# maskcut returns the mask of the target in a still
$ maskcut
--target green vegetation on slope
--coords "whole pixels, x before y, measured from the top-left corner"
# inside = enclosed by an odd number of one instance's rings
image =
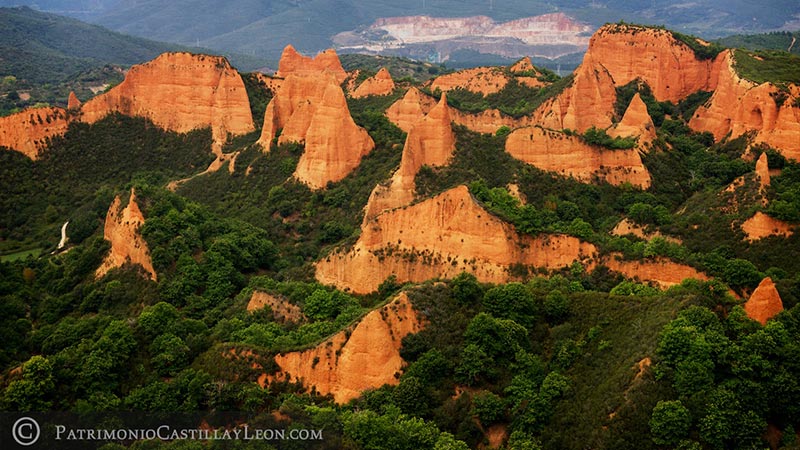
[[[447,69],[441,65],[427,62],[423,62],[401,57],[392,57],[355,54],[344,54],[339,55],[342,65],[346,71],[360,70],[374,73],[384,67],[388,70],[395,81],[407,78],[422,82],[445,73]]]
[[[741,35],[735,35],[715,40],[717,43],[725,47],[732,48],[739,48],[757,51],[766,50],[783,51],[795,54],[800,55],[800,36],[800,31],[788,32],[790,31],[781,31],[761,34]],[[794,46],[792,43],[795,38]]]
[[[744,78],[757,83],[762,83],[769,82],[775,84],[782,84],[789,83],[800,84],[800,56],[780,51],[757,51],[751,52],[743,50],[734,50],[734,56],[735,68],[738,74]]]

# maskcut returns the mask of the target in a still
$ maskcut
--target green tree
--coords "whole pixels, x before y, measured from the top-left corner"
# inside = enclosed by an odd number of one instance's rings
[[[691,417],[688,409],[683,406],[681,402],[677,401],[659,401],[653,410],[649,424],[653,440],[656,444],[663,445],[674,445],[687,436],[691,425]]]
[[[53,365],[46,357],[36,355],[22,365],[22,378],[11,382],[3,393],[3,403],[6,408],[19,411],[42,411],[50,409],[53,403],[51,397],[55,390],[55,380],[53,374]]]

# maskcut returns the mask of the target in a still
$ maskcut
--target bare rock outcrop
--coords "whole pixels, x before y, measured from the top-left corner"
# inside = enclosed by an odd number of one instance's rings
[[[619,236],[632,235],[648,240],[655,238],[662,238],[670,242],[681,244],[680,240],[674,237],[664,235],[658,231],[649,232],[643,227],[625,218],[618,223],[610,233],[613,235]]]
[[[515,130],[507,138],[506,149],[513,157],[544,170],[557,172],[584,181],[591,181],[595,176],[615,185],[628,183],[641,188],[650,187],[651,179],[649,173],[643,164],[637,149],[614,150],[588,145],[578,138],[559,131],[547,130],[541,127],[528,127]]]
[[[783,155],[796,160],[800,160],[800,109],[793,106],[795,99],[800,97],[800,87],[792,86],[789,90],[789,94],[779,92],[778,88],[770,83],[757,84],[742,78],[736,72],[731,51],[725,51],[722,55],[723,68],[718,72],[718,81],[713,95],[707,104],[699,107],[688,124],[696,131],[710,131],[718,141],[729,134],[732,139],[750,131],[756,131],[755,143],[763,143],[780,150]],[[786,94],[789,98],[784,100],[780,106],[775,99]]]
[[[275,361],[280,368],[280,373],[269,377],[273,380],[288,379],[294,381],[300,381],[307,387],[313,386],[321,394],[332,394],[336,403],[345,403],[361,395],[363,391],[380,387],[385,384],[396,385],[400,381],[397,376],[402,370],[404,362],[399,352],[403,338],[409,334],[419,332],[424,325],[404,291],[385,306],[369,313],[353,328],[340,332],[314,348],[299,352],[293,352],[275,356]]]
[[[608,134],[613,137],[626,137],[631,136],[638,137],[638,143],[640,146],[651,142],[656,138],[656,133],[655,126],[639,93],[637,92],[632,99],[621,121],[607,131]]]
[[[247,312],[253,312],[265,307],[269,307],[275,320],[279,322],[301,322],[306,320],[305,316],[302,312],[301,308],[289,302],[284,298],[260,291],[254,291],[246,307]]]
[[[276,76],[281,77],[286,77],[291,74],[303,74],[310,75],[328,72],[335,78],[337,84],[341,84],[347,77],[347,73],[343,68],[336,52],[332,49],[328,49],[320,53],[314,57],[310,57],[302,55],[295,50],[293,46],[287,45],[284,49],[281,56]]]
[[[286,77],[277,93],[267,106],[261,136],[259,142],[266,151],[279,130],[283,130],[277,143],[297,142],[305,144],[305,150],[298,163],[294,176],[314,189],[324,188],[328,182],[339,181],[359,165],[361,158],[374,148],[374,142],[363,128],[356,125],[350,114],[343,91],[331,73],[319,72],[313,75],[303,74],[291,74]]]
[[[531,73],[531,72],[535,73],[537,72],[535,67],[532,63],[530,57],[526,56],[513,64],[509,67],[510,72],[515,73],[513,74]]]
[[[748,300],[744,305],[745,312],[747,313],[748,317],[759,322],[763,325],[771,318],[784,310],[783,305],[779,294],[773,282],[770,277],[766,277],[761,281],[759,285]]]
[[[766,152],[761,154],[756,163],[755,171],[758,179],[760,183],[762,190],[767,188],[770,184],[771,180],[769,171],[768,158]]]
[[[384,212],[362,226],[362,232],[356,244],[348,251],[334,252],[316,263],[316,276],[319,281],[358,293],[373,292],[389,275],[395,275],[399,281],[419,282],[433,278],[452,278],[464,271],[472,273],[483,282],[503,283],[513,278],[509,272],[510,266],[520,264],[533,267],[560,268],[577,261],[589,260],[597,252],[595,247],[572,236],[560,235],[542,235],[535,237],[520,234],[511,226],[483,209],[473,198],[465,186],[459,186],[436,196],[407,207]]]
[[[409,132],[412,126],[429,112],[437,103],[436,99],[423,93],[413,87],[406,92],[403,98],[399,99],[387,109],[386,115],[389,120],[404,131]],[[512,128],[531,124],[530,116],[517,119],[504,115],[498,109],[489,109],[476,114],[462,112],[450,107],[449,112],[451,121],[475,131],[483,133],[494,133],[501,127],[505,126]]]
[[[141,266],[151,280],[156,280],[157,276],[151,260],[149,248],[140,233],[140,228],[145,220],[137,202],[135,192],[132,188],[127,206],[123,209],[121,198],[116,196],[109,209],[105,220],[104,231],[104,238],[111,243],[111,248],[108,254],[96,272],[98,278],[106,274],[109,270],[119,267],[127,263]]]
[[[61,108],[53,107],[28,109],[12,115],[0,118],[0,146],[4,146],[22,153],[31,159],[36,160],[50,138],[62,135],[66,132],[70,120],[66,110]]]
[[[389,120],[408,134],[411,129],[436,103],[435,99],[423,94],[416,87],[411,87],[402,98],[393,103],[386,111],[386,115]]]
[[[689,266],[677,263],[665,258],[661,258],[633,261],[623,260],[620,254],[611,254],[610,256],[603,259],[601,263],[612,270],[620,273],[630,278],[637,279],[644,282],[654,282],[663,288],[670,287],[679,284],[685,279],[690,278],[705,281],[709,279],[707,275]]]
[[[433,80],[430,87],[432,91],[438,90],[445,92],[455,89],[460,88],[476,93],[487,95],[501,91],[509,81],[509,77],[503,73],[502,68],[492,67],[479,67],[477,68],[467,69],[444,75],[438,77]]]
[[[446,102],[446,95],[443,94],[438,104],[423,118],[412,127],[407,136],[402,155],[400,166],[393,175],[388,185],[378,185],[371,194],[366,207],[364,222],[366,223],[382,211],[407,205],[413,201],[415,188],[415,178],[420,168],[424,165],[433,167],[446,165],[452,156],[455,146],[455,136],[451,127],[450,111]]]
[[[81,108],[82,120],[89,123],[97,122],[112,112],[117,112],[131,116],[145,117],[164,129],[183,133],[199,128],[210,127],[216,144],[221,145],[229,135],[239,135],[255,131],[247,94],[241,76],[223,57],[182,53],[164,53],[152,61],[132,67],[121,84],[83,104]]]
[[[381,96],[391,94],[395,88],[395,84],[390,74],[386,68],[381,68],[377,74],[365,80],[352,92],[351,96],[354,98],[362,98],[368,96]]]
[[[753,241],[772,236],[776,236],[789,237],[794,233],[792,225],[788,223],[772,217],[758,210],[753,216],[742,223],[741,227],[746,235],[746,240]]]
[[[74,92],[75,91],[70,91],[70,93],[68,99],[68,104],[67,109],[72,110],[79,109],[81,105],[81,103]]]

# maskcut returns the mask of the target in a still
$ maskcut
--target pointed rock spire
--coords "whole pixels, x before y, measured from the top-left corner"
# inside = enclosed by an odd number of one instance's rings
[[[756,175],[758,176],[762,190],[770,186],[770,176],[769,171],[768,160],[766,152],[763,152],[757,161],[755,169]]]
[[[766,277],[760,283],[744,306],[745,311],[750,318],[759,322],[763,325],[771,318],[784,310],[783,305],[779,294],[773,282],[770,277]]]
[[[68,99],[68,109],[70,110],[74,110],[80,108],[81,104],[80,100],[79,100],[74,92],[75,91],[70,91],[70,93]]]

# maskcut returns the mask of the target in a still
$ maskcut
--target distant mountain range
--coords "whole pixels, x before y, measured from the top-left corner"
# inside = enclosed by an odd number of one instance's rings
[[[639,23],[662,24],[681,32],[696,34],[708,39],[734,34],[744,34],[800,28],[800,3],[795,0],[773,0],[755,3],[744,0],[700,0],[689,3],[657,2],[653,0],[596,0],[588,1],[566,0],[539,1],[515,0],[420,0],[409,5],[386,0],[359,2],[352,0],[278,0],[267,2],[252,0],[232,0],[222,3],[212,0],[176,0],[169,2],[147,0],[1,0],[0,6],[27,5],[97,23],[117,31],[159,40],[277,59],[284,46],[290,42],[301,51],[314,52],[331,46],[335,35],[370,27],[379,19],[423,15],[437,18],[483,16],[502,22],[552,13],[561,12],[595,29],[604,23],[622,20]]]

